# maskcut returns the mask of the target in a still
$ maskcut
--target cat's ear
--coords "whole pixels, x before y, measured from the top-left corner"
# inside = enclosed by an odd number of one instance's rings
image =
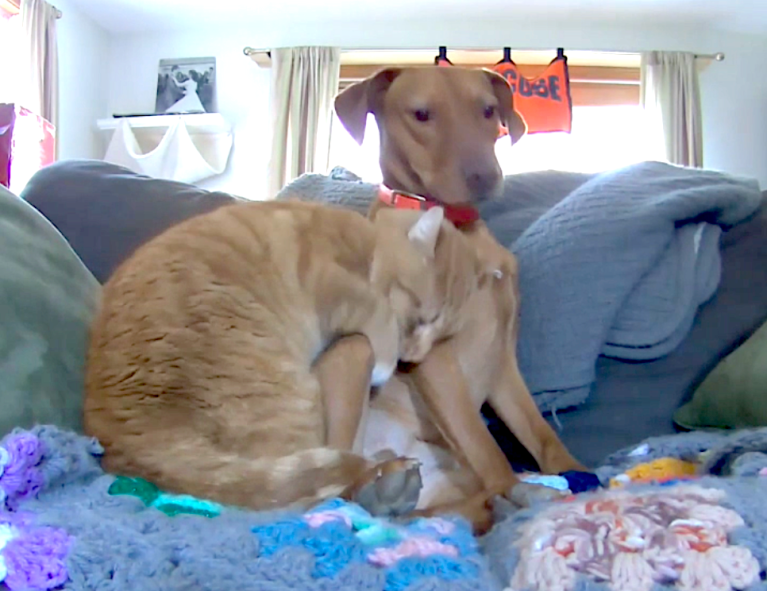
[[[427,256],[434,256],[437,241],[444,216],[444,210],[440,207],[433,207],[426,211],[410,229],[408,233],[409,240],[423,250]]]

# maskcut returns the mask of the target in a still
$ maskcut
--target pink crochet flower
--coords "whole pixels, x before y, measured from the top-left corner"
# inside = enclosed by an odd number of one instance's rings
[[[432,539],[423,537],[414,537],[403,541],[394,547],[386,548],[378,548],[368,556],[368,561],[372,564],[382,567],[388,567],[393,565],[403,558],[412,557],[426,557],[434,555],[441,555],[453,557],[458,557],[458,551],[456,547],[438,542]]]
[[[341,511],[333,510],[328,510],[308,514],[304,516],[304,518],[308,525],[313,528],[318,528],[326,523],[338,521],[342,521],[349,527],[353,526],[350,518]]]

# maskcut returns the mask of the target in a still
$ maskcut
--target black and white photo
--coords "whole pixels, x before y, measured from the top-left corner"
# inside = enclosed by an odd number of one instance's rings
[[[158,76],[155,113],[209,113],[216,112],[215,97],[216,77],[216,62],[215,57],[167,59],[160,60]]]

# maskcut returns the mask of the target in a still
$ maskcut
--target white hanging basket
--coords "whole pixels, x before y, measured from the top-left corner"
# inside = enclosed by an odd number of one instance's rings
[[[183,116],[162,116],[168,123],[158,140],[156,128],[153,135],[148,128],[133,129],[128,118],[122,118],[117,121],[114,133],[107,148],[104,160],[108,162],[123,166],[135,172],[153,177],[177,181],[192,184],[224,172],[233,144],[233,135],[230,130],[210,133],[190,133]],[[141,138],[137,138],[139,130]]]

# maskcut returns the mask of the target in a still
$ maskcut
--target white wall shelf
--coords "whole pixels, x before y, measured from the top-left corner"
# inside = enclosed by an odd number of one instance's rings
[[[232,128],[220,113],[201,113],[199,114],[176,114],[100,119],[96,122],[98,129],[102,131],[114,131],[117,127],[121,120],[125,119],[133,130],[143,130],[155,132],[166,130],[181,117],[190,134],[214,134],[231,132]]]

